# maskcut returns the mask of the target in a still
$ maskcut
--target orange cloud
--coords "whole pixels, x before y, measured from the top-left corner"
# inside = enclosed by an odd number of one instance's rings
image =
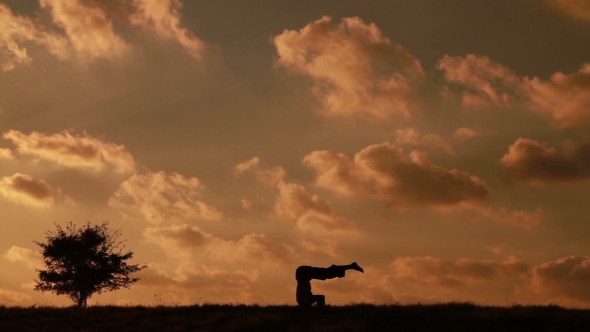
[[[396,259],[392,264],[393,273],[385,277],[386,283],[397,284],[401,283],[412,284],[418,284],[426,286],[448,287],[453,288],[467,285],[487,282],[495,280],[503,276],[514,276],[525,277],[530,268],[523,262],[515,256],[511,256],[501,262],[490,260],[477,261],[463,258],[454,261],[450,260],[445,260],[429,256],[422,257],[401,257]]]
[[[10,261],[15,262],[20,262],[26,265],[27,267],[32,269],[44,267],[44,263],[42,258],[40,254],[29,249],[17,246],[13,246],[9,248],[3,256]]]
[[[590,63],[585,63],[578,72],[568,75],[558,72],[552,75],[549,81],[543,81],[537,77],[529,78],[524,78],[522,86],[529,99],[529,108],[534,111],[549,116],[556,125],[563,127],[572,127],[587,122],[590,117]]]
[[[514,144],[510,145],[508,153],[500,159],[500,163],[504,176],[511,181],[533,184],[543,184],[557,182],[573,181],[586,179],[590,177],[590,143],[580,144],[569,144],[564,152],[560,152],[553,148],[533,140],[522,138],[518,138]]]
[[[28,64],[32,61],[26,49],[23,45],[24,43],[31,42],[45,46],[53,54],[62,59],[68,58],[67,47],[67,40],[59,35],[48,31],[35,24],[32,19],[25,17],[13,14],[9,7],[4,4],[0,3],[0,53],[3,59],[0,63],[1,68],[5,71],[13,69],[18,64]]]
[[[308,76],[313,80],[312,93],[322,102],[325,114],[334,115],[359,116],[382,119],[388,119],[394,115],[408,117],[412,112],[413,104],[410,98],[412,78],[423,75],[423,70],[419,61],[403,47],[393,44],[385,37],[374,23],[366,24],[358,17],[344,18],[340,24],[333,23],[330,17],[325,16],[300,30],[287,30],[272,39],[278,54],[277,65],[287,68],[291,72]],[[384,71],[377,68],[389,68]]]
[[[368,287],[370,293],[361,295],[362,299],[367,302],[373,302],[377,304],[418,304],[416,303],[425,304],[433,304],[443,302],[436,296],[423,296],[407,293],[394,293],[388,290],[384,287],[380,285],[372,285]]]
[[[544,213],[542,209],[538,209],[535,211],[511,210],[504,207],[497,208],[485,207],[480,207],[476,209],[482,216],[498,223],[517,226],[527,230],[531,230],[534,228],[539,226],[544,216]]]
[[[241,201],[241,205],[244,209],[249,210],[252,208],[252,202],[249,200],[245,198],[242,198]]]
[[[263,233],[251,233],[244,236],[238,240],[224,240],[220,239],[212,243],[209,248],[210,256],[216,260],[222,260],[230,262],[241,261],[249,259],[264,263],[273,262],[278,262],[287,259],[287,252],[284,247],[275,245]]]
[[[123,145],[119,145],[108,143],[84,133],[84,136],[73,135],[67,130],[57,134],[49,135],[33,131],[31,134],[27,135],[15,130],[10,130],[3,135],[4,139],[11,140],[17,147],[16,151],[20,154],[28,155],[53,162],[66,167],[85,169],[91,169],[97,171],[107,168],[113,168],[115,172],[122,173],[130,173],[134,171],[135,167],[135,163],[131,154],[127,151]]]
[[[234,177],[238,178],[246,172],[251,171],[255,171],[256,176],[257,180],[268,185],[276,185],[284,181],[284,179],[286,176],[286,170],[282,167],[279,166],[270,168],[260,169],[259,167],[260,161],[260,157],[252,157],[252,158],[239,164],[234,166],[233,173]]]
[[[41,7],[50,9],[53,22],[64,30],[74,49],[83,57],[87,59],[116,57],[126,52],[129,47],[124,40],[115,33],[112,23],[107,17],[105,12],[97,6],[87,6],[82,0],[39,0]]]
[[[195,226],[190,226],[186,224],[180,225],[172,225],[164,227],[147,227],[144,232],[144,236],[151,242],[155,243],[164,248],[188,248],[205,247],[215,238],[210,234],[205,233]]]
[[[264,234],[258,233],[254,233],[248,234],[237,240],[225,240],[204,232],[195,226],[190,226],[186,224],[161,227],[148,227],[144,232],[144,236],[151,242],[161,247],[173,257],[180,257],[186,261],[194,254],[206,253],[212,260],[217,262],[221,261],[230,262],[249,260],[268,262],[274,262],[281,261],[286,258],[287,251],[282,247],[274,245]]]
[[[19,173],[17,173],[9,177],[3,177],[0,181],[0,195],[9,200],[16,203],[37,207],[46,207],[54,204],[57,194],[47,183],[42,180],[34,180],[31,176]]]
[[[566,298],[590,303],[590,284],[588,281],[590,277],[590,257],[586,256],[570,256],[547,262],[533,268],[531,283],[533,291],[556,298]]]
[[[186,178],[180,174],[176,173],[167,174],[161,171],[140,175],[136,174],[121,184],[120,188],[109,200],[109,205],[118,209],[125,217],[141,217],[152,223],[173,222],[180,222],[188,220],[199,220],[216,221],[221,219],[223,214],[213,206],[200,201],[201,192],[205,188],[196,177]]]
[[[11,305],[19,305],[25,301],[33,299],[30,295],[23,293],[9,290],[4,288],[0,288],[0,303]]]
[[[339,216],[333,211],[329,203],[318,196],[310,194],[303,186],[293,183],[289,183],[285,181],[287,174],[285,169],[279,166],[270,168],[262,169],[258,169],[259,158],[255,157],[234,167],[234,173],[240,174],[247,170],[256,170],[256,177],[258,181],[268,185],[275,186],[280,190],[274,205],[274,211],[277,216],[291,219],[296,221],[296,229],[300,231],[321,236],[334,236],[345,235],[355,238],[361,234],[354,224],[346,219]]]
[[[14,155],[11,149],[0,148],[0,159],[14,159]]]
[[[453,148],[441,135],[431,133],[425,134],[420,133],[416,128],[406,128],[402,129],[396,129],[396,145],[401,146],[408,146],[424,148],[435,151],[440,150],[448,154],[452,155],[456,154]]]
[[[257,168],[259,163],[260,163],[260,158],[258,157],[252,157],[252,158],[239,164],[234,167],[233,173],[234,177],[238,178],[239,177],[245,172],[249,170]]]
[[[322,237],[321,241],[314,241],[310,239],[303,239],[300,243],[301,248],[305,250],[310,253],[323,253],[331,257],[336,258],[342,258],[343,254],[338,247],[336,241]]]
[[[203,41],[196,37],[188,30],[180,25],[181,17],[180,10],[183,4],[178,0],[133,0],[133,4],[137,9],[130,17],[131,23],[154,31],[159,37],[174,40],[180,44],[195,58],[200,58],[205,45]]]
[[[479,108],[491,105],[502,107],[509,107],[509,99],[525,98],[527,109],[550,117],[553,123],[560,127],[572,127],[585,124],[590,116],[590,63],[584,64],[578,72],[569,75],[558,72],[552,75],[550,81],[544,81],[537,77],[517,77],[506,67],[491,61],[488,57],[470,54],[464,57],[453,57],[446,55],[439,61],[438,68],[445,71],[445,77],[447,81],[463,86],[466,90],[462,92],[462,98],[461,102],[463,106]]]
[[[452,57],[446,54],[438,63],[437,68],[445,72],[445,79],[450,82],[459,84],[471,89],[463,93],[461,102],[464,107],[474,107],[479,108],[491,105],[504,107],[508,107],[509,94],[503,91],[506,85],[513,85],[518,83],[518,78],[506,67],[495,63],[487,57],[473,54],[469,54],[464,57]]]
[[[337,216],[328,202],[322,199],[318,196],[309,194],[303,186],[297,184],[280,182],[277,186],[280,192],[275,203],[274,209],[277,215],[296,220],[296,226],[298,230],[322,236],[344,234],[350,236],[355,236],[359,235],[359,231],[353,223],[344,218]]]
[[[458,128],[454,133],[454,137],[455,137],[461,140],[467,140],[475,137],[479,135],[480,134],[476,131],[470,128],[464,127],[460,128]]]
[[[31,41],[47,48],[49,52],[63,60],[70,58],[75,51],[81,60],[89,61],[99,58],[117,58],[127,53],[132,47],[115,31],[109,15],[116,17],[122,22],[150,30],[160,37],[178,42],[195,58],[199,58],[206,44],[196,37],[188,30],[180,25],[181,16],[180,11],[182,5],[180,0],[136,0],[109,2],[101,0],[39,0],[40,7],[48,10],[54,23],[65,32],[64,36],[39,25],[31,18],[13,14],[8,6],[0,3],[0,54],[4,58],[0,65],[4,71],[13,69],[17,64],[29,64],[32,60],[23,44]]]
[[[178,266],[172,274],[169,274],[156,263],[148,264],[148,268],[136,273],[140,280],[137,285],[160,287],[170,287],[184,289],[219,292],[238,292],[248,290],[251,284],[258,279],[258,270],[246,271],[241,270],[231,271],[221,270],[191,263],[185,263]]]
[[[583,0],[543,0],[548,4],[559,10],[564,14],[576,19],[590,21],[590,2]]]
[[[283,182],[286,176],[286,171],[283,167],[277,166],[271,168],[259,170],[256,172],[256,176],[257,180],[268,185],[277,185]]]
[[[454,207],[463,203],[476,204],[484,202],[489,197],[489,190],[482,179],[457,170],[447,170],[439,166],[432,165],[426,155],[417,151],[413,151],[408,158],[403,154],[403,150],[389,143],[383,143],[366,147],[355,155],[353,160],[342,154],[329,151],[315,151],[307,155],[304,159],[304,163],[316,172],[316,185],[339,192],[349,194],[365,194],[376,198],[393,207],[402,207],[424,205],[440,207]]]

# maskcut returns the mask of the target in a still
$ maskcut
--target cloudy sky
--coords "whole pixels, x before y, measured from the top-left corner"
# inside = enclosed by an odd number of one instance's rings
[[[465,301],[494,305],[559,303],[567,306],[590,307],[590,20],[590,0],[370,0],[250,0],[0,0],[0,305],[70,304],[66,297],[32,291],[40,260],[34,240],[40,241],[57,224],[109,221],[112,228],[120,228],[136,263],[148,264],[133,288],[91,297],[89,304],[136,304],[224,302],[294,304],[294,269],[300,265],[326,266],[357,261],[366,272],[349,271],[344,279],[311,282],[315,293],[325,294],[330,304]]]

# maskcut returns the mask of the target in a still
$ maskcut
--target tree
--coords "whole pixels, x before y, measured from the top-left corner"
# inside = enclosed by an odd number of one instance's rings
[[[122,287],[129,288],[131,284],[137,282],[140,278],[130,278],[130,274],[141,270],[147,266],[138,264],[128,265],[125,261],[133,257],[133,252],[122,253],[124,241],[118,241],[121,234],[120,230],[111,231],[108,227],[108,222],[98,225],[91,226],[89,222],[78,230],[70,221],[65,229],[54,223],[58,230],[46,232],[47,243],[34,241],[41,249],[41,254],[48,270],[37,270],[38,278],[34,289],[43,292],[49,291],[61,295],[65,294],[76,303],[78,307],[86,307],[87,301],[93,294],[116,290]]]

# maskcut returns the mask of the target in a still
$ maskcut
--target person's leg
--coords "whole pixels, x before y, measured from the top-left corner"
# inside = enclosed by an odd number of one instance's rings
[[[355,262],[352,263],[348,265],[333,265],[329,267],[326,269],[327,273],[326,277],[327,279],[331,279],[336,278],[336,277],[341,278],[345,276],[345,271],[351,269],[359,271],[364,273],[364,270]]]
[[[304,294],[297,294],[296,296],[296,300],[299,306],[305,308],[310,308],[313,303],[313,297],[310,293],[310,295]]]
[[[327,269],[326,268],[316,267],[310,267],[309,273],[310,279],[322,280],[326,280],[328,275],[327,273]]]
[[[325,296],[323,295],[312,295],[312,303],[317,303],[315,304],[319,307],[324,307],[325,305]]]
[[[340,269],[349,270],[355,270],[364,273],[364,270],[355,262],[352,263],[347,265],[331,265]]]
[[[341,278],[345,276],[345,271],[351,269],[359,271],[364,273],[364,270],[355,262],[348,265],[333,265],[327,268],[314,267],[308,266],[301,266],[297,268],[296,273],[296,280],[309,280],[313,279],[320,280],[332,279],[337,277]]]

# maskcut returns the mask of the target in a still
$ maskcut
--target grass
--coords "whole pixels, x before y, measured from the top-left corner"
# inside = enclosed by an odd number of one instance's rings
[[[209,304],[189,306],[94,306],[83,309],[72,307],[0,307],[0,331],[187,331],[320,331],[324,332],[363,331],[587,331],[590,326],[590,310],[567,309],[557,306],[522,306],[502,307],[480,306],[469,303],[448,303],[429,305],[389,305],[355,304],[306,309],[293,306],[267,306],[232,304]]]

